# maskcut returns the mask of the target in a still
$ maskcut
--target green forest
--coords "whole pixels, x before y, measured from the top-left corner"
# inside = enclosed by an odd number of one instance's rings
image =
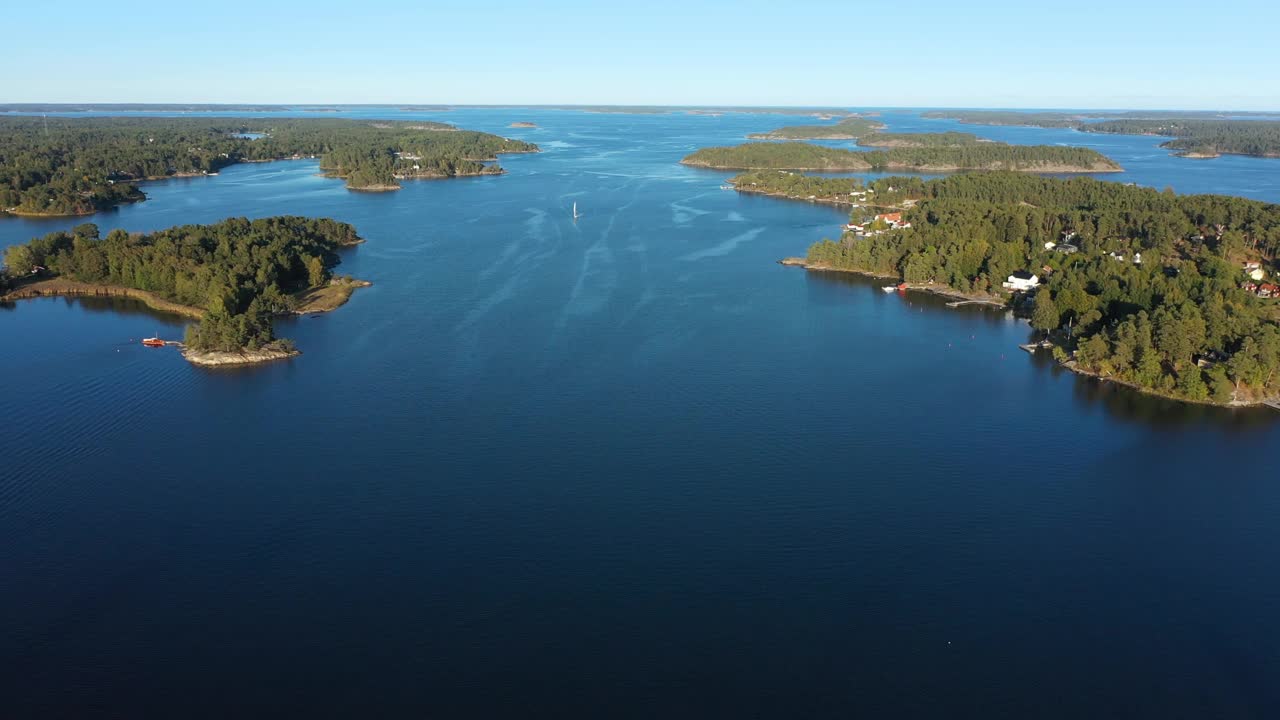
[[[921,114],[924,118],[953,119],[966,124],[1027,126],[1053,128],[1074,128],[1083,132],[1164,136],[1176,138],[1162,145],[1186,156],[1215,156],[1221,154],[1237,154],[1264,157],[1280,157],[1280,121],[1265,119],[1230,119],[1217,112],[1190,112],[1130,111],[1110,113],[1081,113],[998,111],[929,111]],[[1231,113],[1238,116],[1253,117],[1262,113]]]
[[[953,119],[965,124],[1004,126],[1027,126],[1051,128],[1075,128],[1082,122],[1083,115],[1058,112],[1036,112],[1014,111],[982,111],[974,110],[972,111],[931,111],[922,113],[920,117],[932,119]]]
[[[1118,171],[1122,169],[1115,163],[1092,149],[1060,146],[1019,146],[991,143],[955,146],[893,148],[881,151],[853,151],[798,142],[779,143],[747,143],[739,146],[702,148],[682,160],[683,164],[720,169],[741,170],[766,169],[840,171],[892,170],[929,171],[976,170],[1010,170],[1034,172],[1095,172]]]
[[[824,240],[809,248],[808,259],[813,265],[897,276],[908,282],[938,282],[963,292],[998,293],[1002,279],[1020,269],[1047,275],[1047,281],[1021,309],[1029,312],[1033,327],[1055,338],[1059,358],[1083,369],[1157,393],[1186,400],[1226,403],[1275,397],[1280,391],[1280,333],[1277,302],[1243,289],[1242,259],[1255,259],[1271,265],[1280,251],[1280,205],[1226,196],[1177,194],[1087,178],[1054,179],[1011,173],[973,173],[926,181],[908,177],[880,179],[866,185],[880,199],[914,200],[901,210],[912,227],[863,238],[848,234],[839,241]],[[1066,255],[1044,246],[1069,240],[1080,252]],[[863,221],[871,212],[858,208],[853,219]]]
[[[0,212],[40,215],[85,215],[145,198],[134,183],[142,179],[213,173],[233,163],[316,156],[327,174],[346,179],[350,188],[397,187],[399,178],[501,173],[501,168],[489,163],[502,153],[538,151],[536,145],[479,132],[458,130],[447,124],[428,122],[372,122],[338,119],[226,118],[60,118],[0,117]]]
[[[1185,155],[1216,155],[1226,153],[1265,157],[1280,157],[1280,121],[1254,120],[1186,119],[1151,120],[1125,119],[1083,124],[1079,129],[1086,132],[1169,136],[1175,139],[1161,145]]]
[[[329,219],[282,216],[255,220],[233,218],[209,225],[185,225],[147,234],[130,233],[117,229],[100,238],[98,226],[85,222],[69,232],[55,232],[5,250],[5,272],[0,274],[0,287],[8,287],[38,265],[53,274],[79,281],[148,291],[175,303],[206,309],[202,321],[187,328],[186,345],[195,350],[234,351],[279,346],[272,331],[272,316],[294,310],[294,293],[327,285],[339,260],[335,250],[361,242],[353,226]]]
[[[884,127],[884,123],[859,117],[849,117],[831,125],[804,125],[788,126],[764,133],[755,133],[747,136],[751,139],[779,139],[792,140],[815,139],[850,139],[873,133]]]
[[[948,147],[967,146],[983,144],[1003,144],[981,138],[975,134],[960,132],[951,131],[936,133],[896,133],[878,132],[858,138],[857,145],[867,147]]]

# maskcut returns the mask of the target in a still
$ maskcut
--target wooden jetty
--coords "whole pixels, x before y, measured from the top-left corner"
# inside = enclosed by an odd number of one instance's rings
[[[1006,307],[1005,303],[993,300],[977,299],[970,299],[966,300],[962,300],[949,302],[946,305],[953,308],[972,304],[985,305],[1002,308]]]

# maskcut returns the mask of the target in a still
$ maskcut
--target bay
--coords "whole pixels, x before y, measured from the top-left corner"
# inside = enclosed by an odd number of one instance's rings
[[[0,685],[12,717],[102,713],[224,717],[239,710],[313,715],[874,716],[1079,716],[1266,717],[1280,709],[1280,584],[1273,573],[1280,499],[1267,453],[1280,437],[1275,413],[1181,406],[1079,378],[1018,350],[1028,328],[1000,311],[948,307],[928,295],[885,296],[871,280],[778,267],[775,261],[839,231],[843,211],[719,190],[728,174],[678,166],[684,154],[797,120],[747,113],[630,115],[533,108],[476,108],[417,113],[368,107],[336,116],[434,119],[539,143],[543,154],[503,158],[508,176],[408,183],[397,193],[350,193],[307,160],[227,167],[218,176],[148,183],[148,201],[88,218],[0,220],[0,247],[88,221],[138,232],[235,216],[322,215],[353,223],[369,242],[345,253],[339,270],[374,283],[333,314],[279,322],[305,353],[293,361],[230,372],[193,368],[172,351],[141,348],[139,337],[180,335],[184,323],[125,301],[33,300],[0,309],[0,588]],[[1280,161],[1235,157],[1188,161],[1158,148],[1159,138],[973,126],[884,110],[891,131],[960,129],[1007,142],[1085,144],[1118,160],[1128,171],[1105,179],[1280,202]]]

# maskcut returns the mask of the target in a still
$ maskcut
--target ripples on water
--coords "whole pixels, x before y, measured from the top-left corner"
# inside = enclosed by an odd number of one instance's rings
[[[841,210],[718,191],[726,174],[676,165],[686,152],[793,121],[770,115],[608,115],[562,111],[473,109],[408,115],[536,140],[549,152],[505,159],[506,177],[412,183],[396,194],[350,194],[307,161],[229,167],[217,177],[148,184],[149,201],[92,218],[105,229],[147,230],[238,215],[315,214],[353,222],[370,242],[345,254],[342,270],[375,283],[334,314],[279,323],[306,353],[290,362],[225,373],[191,368],[173,350],[144,350],[138,337],[180,334],[181,323],[120,302],[31,300],[0,311],[0,405],[7,421],[0,437],[0,619],[5,697],[13,716],[82,716],[87,708],[170,708],[169,715],[228,715],[249,706],[290,714],[510,715],[556,707],[558,714],[709,716],[954,715],[1267,717],[1280,705],[1269,678],[1280,675],[1280,593],[1268,561],[1280,538],[1280,494],[1265,468],[1278,436],[1272,414],[1182,407],[1076,377],[1017,349],[1028,330],[1005,313],[880,292],[876,280],[782,268],[774,262],[839,229]],[[1153,149],[1159,140],[1021,128],[987,128],[885,113],[891,130],[961,130],[1015,142],[1094,143],[1130,170],[1111,179],[1280,200],[1280,162],[1237,158],[1189,162]],[[0,246],[84,221],[0,221]],[[536,121],[538,130],[508,129],[513,120]]]

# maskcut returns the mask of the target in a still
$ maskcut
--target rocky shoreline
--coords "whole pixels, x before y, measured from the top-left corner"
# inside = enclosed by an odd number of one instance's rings
[[[1198,400],[1168,394],[1153,388],[1144,387],[1132,382],[1106,375],[1081,367],[1074,360],[1058,361],[1059,366],[1081,376],[1120,385],[1140,393],[1173,401],[1224,408],[1252,408],[1265,406],[1280,407],[1280,400],[1270,399],[1244,400],[1233,400],[1229,403],[1216,402],[1210,399]],[[945,285],[913,283],[906,286],[906,290],[927,292],[944,297],[952,298],[963,302],[984,303],[1002,302],[1003,298],[986,294],[964,293]],[[813,263],[802,257],[786,257],[777,262],[782,265],[802,268],[809,271],[850,273],[874,279],[892,280],[897,284],[900,280],[899,276],[851,269],[834,267]]]
[[[87,283],[55,277],[50,279],[42,280],[22,286],[0,297],[0,302],[7,302],[44,297],[125,297],[138,300],[153,309],[198,319],[205,313],[202,309],[184,305],[166,300],[150,292],[116,286]]]
[[[165,300],[150,292],[115,286],[87,283],[55,277],[25,285],[0,297],[0,303],[45,297],[123,297],[140,301],[155,310],[199,320],[205,315],[202,309]],[[289,315],[310,315],[332,311],[345,304],[356,289],[373,286],[371,282],[343,277],[335,277],[324,287],[312,288],[294,295],[299,305]],[[289,358],[302,354],[297,350],[262,349],[231,352],[199,351],[187,348],[176,342],[170,342],[181,347],[183,357],[194,364],[205,366],[230,366],[254,364]]]
[[[215,367],[238,366],[263,363],[292,358],[301,354],[299,350],[279,350],[265,349],[234,352],[210,351],[199,351],[183,348],[181,352],[184,358],[193,364],[206,367]]]

